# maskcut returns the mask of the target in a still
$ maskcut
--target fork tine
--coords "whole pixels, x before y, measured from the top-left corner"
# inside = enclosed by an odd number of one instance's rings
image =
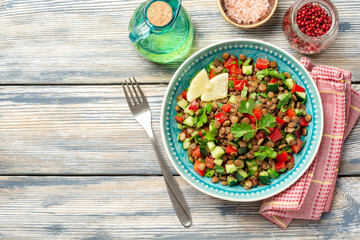
[[[129,106],[132,106],[133,105],[131,101],[130,100],[129,94],[128,93],[125,87],[125,85],[123,81],[122,83],[123,91],[124,91],[126,98],[127,101]]]
[[[125,80],[126,85],[128,89],[128,91],[131,97],[131,99],[133,103],[133,105],[136,105],[137,103],[133,94],[131,91],[130,87],[127,81]]]
[[[138,89],[143,101],[146,102],[147,102],[147,100],[143,92],[137,82],[134,76],[133,79]]]
[[[137,91],[134,86],[134,84],[131,80],[129,77],[129,80],[133,89],[135,94],[139,104],[141,101],[140,96],[139,96]]]

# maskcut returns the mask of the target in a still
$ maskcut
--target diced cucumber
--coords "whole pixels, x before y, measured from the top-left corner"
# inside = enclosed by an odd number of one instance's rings
[[[221,159],[215,159],[214,162],[216,165],[221,166],[223,162],[223,160]]]
[[[189,149],[190,145],[190,138],[186,138],[183,142],[183,149],[185,150]]]
[[[294,140],[295,140],[294,134],[287,134],[285,138],[286,141],[289,145],[291,141]]]
[[[194,163],[194,159],[193,158],[189,156],[188,159],[190,163]]]
[[[185,130],[186,128],[186,126],[179,123],[177,123],[177,127],[181,130]]]
[[[248,148],[246,147],[240,147],[238,150],[238,154],[241,156],[245,155],[248,151]]]
[[[227,182],[229,187],[236,185],[238,182],[238,181],[235,177],[231,176],[227,176]]]
[[[306,100],[306,93],[304,92],[295,92],[295,96],[297,97],[298,101],[302,102],[303,104]]]
[[[295,109],[296,116],[300,116],[302,112],[303,111],[299,109]]]
[[[228,101],[230,103],[236,104],[237,102],[236,103],[236,99],[235,95],[231,95]]]
[[[266,184],[270,184],[270,179],[269,175],[267,171],[262,171],[259,173],[259,177],[260,183],[266,185]]]
[[[223,158],[221,157],[225,154],[225,150],[222,147],[218,146],[217,146],[211,151],[211,156],[212,154],[213,158],[218,159]]]
[[[253,66],[252,65],[244,66],[243,64],[242,69],[243,74],[247,75],[251,75],[253,72]]]
[[[186,102],[186,100],[182,98],[183,99],[180,99],[177,103],[177,105],[181,107],[182,109],[186,109],[186,108],[188,105],[189,104],[187,100]]]
[[[194,116],[195,112],[191,110],[189,110],[189,106],[191,105],[189,105],[184,109],[184,113],[186,113],[192,116],[193,114]]]
[[[277,94],[279,91],[279,84],[277,83],[273,83],[275,84],[268,84],[267,87],[266,93],[270,92],[270,91],[274,93],[275,94]]]
[[[279,176],[279,172],[278,174],[274,169],[270,168],[267,170],[267,171],[269,175],[270,179],[274,179],[278,177]]]
[[[191,116],[189,116],[184,120],[184,124],[188,126],[188,127],[192,127],[195,126],[196,122],[197,122],[195,118]]]
[[[248,91],[248,87],[244,85],[243,88],[242,93],[241,91],[241,96],[242,98],[246,98],[247,96]]]
[[[198,135],[199,132],[198,131],[194,131],[191,135],[193,137],[197,135]]]
[[[287,78],[284,82],[285,86],[289,89],[287,90],[291,90],[292,89],[294,84],[294,80],[291,78]]]
[[[258,168],[258,165],[257,164],[249,168],[249,174],[250,176],[254,176],[255,172],[257,172]]]
[[[214,150],[216,147],[215,143],[213,142],[207,142],[207,146],[210,151],[210,152]]]
[[[208,65],[209,67],[209,69],[212,69],[217,68],[215,67],[213,62],[212,62]]]
[[[248,172],[247,174],[244,170],[240,169],[234,174],[234,176],[239,182],[248,177]]]
[[[237,168],[235,164],[227,164],[225,165],[226,173],[229,174],[230,174],[237,171]]]

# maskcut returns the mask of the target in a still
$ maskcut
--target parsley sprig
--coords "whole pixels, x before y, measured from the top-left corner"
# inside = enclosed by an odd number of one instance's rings
[[[253,129],[251,125],[246,123],[240,123],[242,124],[235,123],[231,128],[231,133],[233,134],[235,138],[238,138],[243,137],[244,140],[249,140],[253,138],[258,130],[263,130],[269,133],[270,131],[267,129],[275,127],[276,121],[275,117],[270,114],[267,113],[264,117],[262,117],[256,125],[255,129]]]
[[[203,126],[208,121],[207,114],[209,114],[210,113],[212,108],[211,109],[211,104],[209,102],[199,111],[198,115],[201,117],[198,117],[197,123],[197,127],[199,128]]]
[[[269,158],[276,158],[277,154],[275,150],[272,148],[265,146],[260,146],[258,152],[254,152],[254,156],[256,156],[258,160],[263,160],[268,157]]]

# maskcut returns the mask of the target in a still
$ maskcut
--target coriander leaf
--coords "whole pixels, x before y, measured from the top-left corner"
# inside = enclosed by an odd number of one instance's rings
[[[213,125],[211,129],[212,129],[212,130],[208,132],[204,132],[204,140],[209,141],[214,141],[217,134],[218,134],[218,130],[219,129],[215,128],[214,123],[210,123]]]
[[[239,138],[243,136],[244,136],[248,139],[251,136],[253,136],[255,131],[252,129],[251,125],[250,125],[246,123],[242,123],[240,124],[234,123],[232,127],[231,128],[231,133],[233,134],[235,138]]]
[[[256,77],[260,80],[262,80],[265,76],[269,76],[275,78],[285,80],[285,75],[282,73],[280,73],[274,69],[266,69],[262,70],[256,73]]]
[[[268,132],[270,131],[266,128],[271,128],[275,127],[276,123],[276,118],[270,114],[268,113],[265,115],[259,120],[259,129],[263,129]]]
[[[271,99],[267,94],[263,93],[258,93],[259,95],[265,98],[270,99]]]
[[[252,60],[252,58],[248,58],[243,64],[243,66],[248,66]]]
[[[255,101],[252,99],[247,100],[249,101],[242,100],[240,103],[240,108],[238,110],[242,113],[247,113],[252,115],[253,113],[253,112],[255,105]]]
[[[225,174],[225,169],[221,166],[216,165],[214,170],[218,173],[221,174]]]
[[[205,175],[203,176],[211,178],[213,176],[214,172],[215,171],[207,168],[206,171]]]
[[[291,98],[291,94],[290,92],[288,93],[280,94],[278,97],[279,102],[277,106],[277,107],[281,109],[281,107],[283,107],[288,104]]]
[[[222,103],[216,103],[219,107],[220,108],[225,104]]]
[[[256,131],[255,133],[255,130],[251,131],[250,131],[245,134],[243,138],[244,140],[248,140],[252,139],[255,135]]]
[[[206,114],[211,112],[211,105],[210,103],[206,103],[206,104],[199,112],[200,117],[198,118],[197,125],[198,128],[202,127],[206,122],[207,124],[208,118],[207,120],[207,116]]]
[[[229,80],[228,83],[228,88],[234,88],[234,84],[233,80]]]
[[[264,160],[266,157],[271,158],[276,158],[277,154],[275,150],[272,148],[265,146],[260,146],[259,149],[259,151],[254,153],[254,157],[255,156],[260,160]]]

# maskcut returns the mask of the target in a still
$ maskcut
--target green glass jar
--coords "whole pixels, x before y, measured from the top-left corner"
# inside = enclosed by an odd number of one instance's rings
[[[137,51],[145,58],[152,62],[161,63],[168,63],[177,59],[185,55],[191,47],[194,34],[194,29],[190,18],[186,10],[181,5],[181,1],[175,0],[148,0],[150,1],[143,2],[135,11],[129,23],[129,37]]]

